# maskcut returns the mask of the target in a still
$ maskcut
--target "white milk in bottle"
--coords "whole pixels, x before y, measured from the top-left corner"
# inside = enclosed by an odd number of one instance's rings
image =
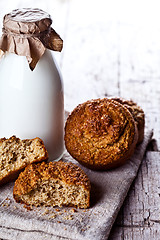
[[[61,158],[63,151],[64,112],[63,93],[63,87],[61,75],[58,69],[50,50],[61,51],[63,43],[60,37],[50,26],[52,22],[50,15],[39,9],[34,9],[27,8],[23,9],[17,9],[4,16],[3,26],[3,34],[0,41],[0,50],[3,54],[0,60],[0,138],[4,137],[8,138],[14,135],[22,139],[33,138],[38,137],[42,139],[48,151],[50,160],[56,160]]]

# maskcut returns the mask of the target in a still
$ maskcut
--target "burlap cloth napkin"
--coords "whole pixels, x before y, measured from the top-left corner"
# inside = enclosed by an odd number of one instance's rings
[[[91,193],[91,207],[87,210],[80,209],[75,210],[72,208],[63,207],[62,209],[58,208],[50,208],[46,209],[42,208],[34,208],[31,210],[24,208],[24,206],[15,202],[12,196],[12,192],[14,183],[8,184],[0,188],[0,238],[6,239],[41,240],[73,239],[84,240],[100,240],[107,239],[114,222],[131,184],[137,174],[137,172],[142,160],[148,144],[152,136],[152,131],[148,131],[145,135],[145,138],[142,144],[137,147],[133,156],[127,164],[111,171],[100,172],[96,171],[92,171],[83,167],[82,167],[89,177],[91,181],[92,190]],[[65,152],[63,159],[78,163],[66,153]]]

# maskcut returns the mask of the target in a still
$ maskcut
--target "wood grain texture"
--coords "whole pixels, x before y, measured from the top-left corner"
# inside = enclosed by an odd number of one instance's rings
[[[160,222],[160,177],[159,179],[160,171],[160,167],[159,163],[160,159],[160,152],[148,152],[142,164],[136,179],[132,185],[129,193],[123,205],[110,235],[109,240],[118,239],[140,239],[144,240],[149,239],[158,239],[160,235],[160,230],[159,226]]]
[[[2,0],[0,3],[0,19],[6,13],[17,7],[39,7],[49,12],[52,16],[54,29],[64,38],[64,47],[63,52],[54,54],[62,71],[64,81],[65,103],[65,109],[70,111],[78,104],[92,98],[96,98],[108,96],[120,96],[126,98],[131,98],[139,104],[144,109],[146,116],[146,126],[154,128],[154,138],[156,142],[152,148],[155,152],[148,152],[139,172],[138,177],[131,187],[129,194],[120,212],[111,234],[110,239],[119,240],[123,239],[128,240],[155,240],[159,239],[160,233],[160,216],[159,212],[160,206],[160,184],[159,180],[160,162],[160,155],[159,151],[160,147],[160,78],[160,24],[159,5],[158,1],[138,1],[116,0],[112,1],[100,0],[33,0],[13,0]]]

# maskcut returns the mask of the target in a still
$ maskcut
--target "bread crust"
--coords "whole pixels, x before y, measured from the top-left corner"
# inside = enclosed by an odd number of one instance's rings
[[[138,139],[137,144],[139,144],[143,141],[144,137],[145,120],[145,115],[143,109],[134,102],[135,101],[130,100],[126,100],[122,98],[111,98],[116,101],[117,101],[123,105],[129,110],[133,117],[137,125],[138,133]]]
[[[0,141],[0,146],[5,142],[7,144],[11,144],[9,143],[16,142],[18,144],[19,141],[23,141],[24,142],[28,140],[33,141],[38,140],[41,145],[42,149],[43,149],[44,153],[43,157],[40,157],[33,160],[30,162],[39,162],[44,161],[48,159],[48,153],[42,140],[38,137],[31,139],[27,139],[21,140],[15,136],[13,136],[8,139],[6,138],[1,138]],[[8,173],[4,176],[0,176],[0,186],[8,182],[15,180],[18,176],[21,171],[27,166],[27,163],[22,163],[22,165],[18,167],[19,168],[6,172]],[[0,157],[3,153],[1,150],[0,155]],[[1,162],[1,157],[0,160]]]
[[[57,162],[44,162],[36,164],[31,164],[27,166],[23,172],[21,172],[18,178],[15,182],[13,193],[14,199],[18,202],[28,204],[28,203],[23,201],[21,198],[22,195],[28,194],[35,189],[46,180],[58,179],[62,181],[66,184],[71,185],[83,186],[84,189],[88,191],[87,206],[88,207],[89,207],[90,201],[90,189],[91,187],[89,178],[87,176],[81,168],[74,164],[70,162],[64,162],[61,160]]]
[[[96,99],[88,101],[77,106],[72,112],[69,116],[66,122],[65,129],[65,143],[67,150],[72,156],[74,158],[86,167],[97,170],[105,170],[113,168],[120,166],[126,162],[130,157],[133,153],[137,142],[138,137],[138,133],[136,124],[131,114],[126,107],[116,101],[109,99],[106,98],[102,99]]]

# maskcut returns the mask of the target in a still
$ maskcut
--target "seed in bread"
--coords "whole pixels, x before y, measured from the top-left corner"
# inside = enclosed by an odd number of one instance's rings
[[[19,172],[23,169],[29,164],[34,162],[38,162],[49,159],[48,158],[48,154],[43,142],[40,138],[28,139],[22,140],[16,137],[17,136],[13,136],[8,139],[4,138],[0,139],[0,185],[1,185],[8,182],[13,180],[18,176]]]
[[[138,131],[138,139],[137,144],[141,143],[143,141],[144,137],[145,118],[145,115],[143,109],[134,102],[131,100],[127,100],[120,98],[111,98],[116,101],[117,101],[126,107],[127,107],[127,108],[131,113],[132,114],[135,121],[137,125]]]
[[[65,144],[67,149],[71,156],[77,160],[82,164],[89,168],[99,170],[104,170],[120,166],[124,163],[130,158],[134,151],[137,141],[138,135],[137,131],[137,127],[133,117],[126,107],[116,101],[109,99],[105,98],[103,99],[96,99],[88,101],[77,106],[69,116],[66,122],[65,129]]]
[[[13,191],[13,195],[16,201],[29,205],[40,206],[58,206],[60,207],[64,205],[67,206],[75,206],[79,208],[88,208],[90,200],[90,182],[87,176],[83,171],[83,170],[74,164],[61,161],[56,162],[52,162],[46,163],[44,162],[36,164],[32,164],[28,165],[25,169],[19,176],[15,183]]]

